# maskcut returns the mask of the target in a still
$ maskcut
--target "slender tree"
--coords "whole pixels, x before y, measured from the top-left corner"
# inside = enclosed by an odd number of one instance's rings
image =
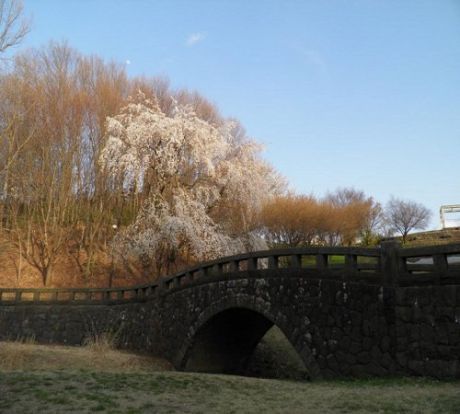
[[[388,227],[402,235],[402,242],[405,243],[409,232],[415,229],[424,229],[428,226],[431,215],[431,211],[421,204],[416,202],[403,200],[392,197],[386,206],[385,213],[385,221]]]
[[[19,0],[0,0],[0,54],[3,54],[6,50],[19,44],[30,31],[30,21],[23,16],[23,3]]]

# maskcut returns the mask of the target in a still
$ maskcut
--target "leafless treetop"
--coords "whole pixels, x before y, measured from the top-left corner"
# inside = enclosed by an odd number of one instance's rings
[[[427,227],[431,216],[431,211],[419,203],[392,198],[387,204],[386,213],[386,218],[387,224],[393,228],[402,235],[403,241],[404,243],[406,241],[406,237],[409,232],[414,229],[423,229]]]
[[[30,30],[30,20],[23,18],[23,3],[19,0],[0,0],[0,53],[4,53],[9,48],[18,45],[28,33]]]

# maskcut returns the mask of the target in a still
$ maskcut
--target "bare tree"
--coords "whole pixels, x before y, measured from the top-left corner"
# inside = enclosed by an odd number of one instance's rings
[[[362,244],[368,246],[368,245],[377,244],[382,232],[384,229],[384,212],[382,207],[380,203],[375,201],[371,198],[371,203],[366,216],[363,228],[362,227],[360,236]]]
[[[409,232],[415,229],[422,229],[426,228],[431,217],[431,211],[421,204],[411,201],[407,201],[395,198],[391,198],[386,207],[385,216],[385,221],[388,226],[401,234],[403,243],[405,243]]]
[[[369,199],[362,190],[357,190],[352,187],[348,187],[344,188],[338,188],[332,193],[328,193],[325,198],[325,201],[329,203],[335,207],[344,207],[349,205],[353,203],[365,203],[369,201]]]
[[[30,31],[30,21],[23,18],[23,3],[19,0],[0,0],[0,53],[4,53],[6,50],[19,44]]]
[[[107,222],[111,224],[110,208],[105,201],[111,202],[113,197],[101,197],[107,192],[104,186],[104,178],[99,174],[98,162],[102,133],[101,128],[109,112],[117,110],[118,92],[124,83],[124,76],[116,69],[95,58],[84,58],[66,45],[53,44],[41,51],[29,51],[16,56],[10,72],[0,77],[0,179],[1,231],[7,233],[22,258],[39,271],[44,285],[49,285],[53,268],[59,259],[68,254],[85,263],[78,268],[85,274],[90,274],[98,241],[97,235],[106,235]]]
[[[183,193],[192,192],[190,200],[202,204],[202,217],[214,226],[217,236],[224,234],[229,241],[241,241],[241,246],[255,246],[260,240],[253,236],[258,212],[268,194],[272,194],[284,181],[260,157],[258,144],[247,137],[243,127],[236,120],[226,121],[213,104],[197,93],[171,89],[166,79],[128,78],[123,66],[102,60],[96,56],[84,56],[67,45],[52,42],[45,48],[18,53],[12,60],[8,71],[0,72],[0,233],[16,256],[17,269],[31,269],[40,273],[43,285],[49,286],[62,283],[69,275],[54,277],[59,267],[71,265],[82,283],[91,284],[107,269],[114,256],[111,240],[141,219],[140,212],[146,210],[156,191],[161,193],[165,203],[171,203]],[[110,123],[139,92],[158,107],[151,116],[170,126],[168,134],[161,130],[161,145],[141,149],[151,157],[159,156],[137,181],[125,171],[113,175],[100,160],[108,145]],[[165,232],[165,244],[158,243],[159,263],[182,265],[176,253],[181,252],[185,264],[192,263],[195,259],[191,252],[199,251],[177,232],[178,247],[170,254],[170,234]],[[176,164],[177,172],[159,181],[164,174],[160,168],[170,162],[157,154],[163,144],[172,150],[167,153]],[[127,263],[127,275],[151,275],[143,270],[145,261],[136,262],[138,256],[122,256]],[[5,5],[21,4],[17,2],[0,0],[0,14],[11,13]],[[197,143],[209,149],[210,157],[191,141],[196,138]],[[184,220],[191,215],[182,207],[184,226],[192,225]],[[180,122],[182,118],[192,127],[185,130]],[[264,179],[276,175],[272,181]],[[181,119],[176,112],[181,109]]]
[[[263,207],[260,213],[259,221],[265,238],[273,246],[277,246],[281,245],[285,246],[294,247],[312,244],[324,219],[323,214],[323,206],[312,196],[287,194],[289,195],[275,197],[269,200]]]
[[[332,245],[339,244],[350,245],[355,244],[359,238],[365,243],[369,242],[370,236],[376,224],[374,214],[377,214],[376,203],[372,197],[368,197],[363,191],[358,190],[352,188],[339,188],[333,193],[328,193],[323,202],[325,212],[328,212],[324,223],[322,236],[327,244]]]

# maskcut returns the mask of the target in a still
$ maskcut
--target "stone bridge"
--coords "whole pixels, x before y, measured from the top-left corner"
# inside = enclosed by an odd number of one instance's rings
[[[242,373],[255,348],[268,329],[275,325],[282,331],[302,360],[311,378],[411,375],[426,375],[441,378],[460,378],[460,244],[415,248],[401,248],[396,242],[385,242],[377,248],[315,247],[255,252],[221,259],[194,267],[149,285],[124,288],[102,289],[0,289],[0,340],[34,337],[37,342],[81,345],[88,336],[109,332],[116,334],[121,348],[144,351],[165,357],[181,370],[229,373]]]

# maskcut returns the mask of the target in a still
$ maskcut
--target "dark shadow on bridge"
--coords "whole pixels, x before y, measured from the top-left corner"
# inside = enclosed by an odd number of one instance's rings
[[[206,322],[196,334],[192,344],[184,359],[182,370],[196,372],[219,373],[227,374],[277,377],[276,372],[282,372],[282,366],[276,366],[277,361],[273,361],[277,352],[284,352],[292,358],[292,353],[296,354],[297,361],[301,359],[282,332],[274,323],[258,312],[243,308],[230,308],[219,313]],[[274,327],[275,335],[266,335]],[[271,348],[274,344],[275,352]],[[265,363],[271,366],[263,366]]]

